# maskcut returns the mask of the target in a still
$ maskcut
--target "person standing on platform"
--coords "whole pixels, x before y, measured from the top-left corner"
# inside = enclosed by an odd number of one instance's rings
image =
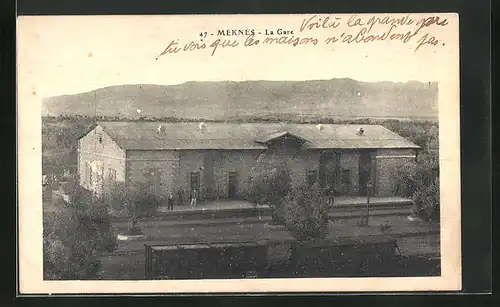
[[[167,210],[173,210],[173,196],[174,195],[170,194],[168,196],[168,201]]]
[[[191,201],[191,207],[195,207],[197,203],[198,192],[195,188],[192,192]]]
[[[329,205],[334,205],[334,201],[336,190],[335,192],[335,188],[333,184],[330,184],[328,190],[328,201]]]

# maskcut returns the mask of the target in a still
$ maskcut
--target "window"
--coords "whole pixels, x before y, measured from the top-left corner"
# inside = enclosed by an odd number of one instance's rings
[[[314,185],[317,181],[317,171],[315,170],[309,170],[307,174],[307,184],[310,186]]]
[[[91,187],[93,184],[93,173],[92,166],[89,162],[89,183]]]
[[[194,194],[194,190],[196,190],[196,193],[195,193],[197,197],[200,197],[201,193],[200,188],[200,173],[198,172],[191,172],[189,175],[189,179],[190,183],[189,188],[189,197],[192,198]]]
[[[340,173],[341,158],[341,154],[340,152],[336,152],[335,155],[335,173],[335,178],[339,178],[338,177]]]
[[[96,191],[99,195],[103,195],[105,190],[104,170],[104,166],[101,164],[100,164],[97,171],[97,185],[98,183],[97,191]]]
[[[85,162],[83,170],[83,179],[85,184],[88,184],[89,180],[89,163],[87,162]]]
[[[200,187],[200,173],[198,172],[191,172],[190,175],[190,187],[191,193],[193,190],[197,190],[199,193]]]
[[[115,170],[111,168],[109,168],[109,182],[111,186],[116,184],[116,170]]]

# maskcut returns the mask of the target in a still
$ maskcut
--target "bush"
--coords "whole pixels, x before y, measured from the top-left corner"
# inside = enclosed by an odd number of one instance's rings
[[[157,210],[157,208],[166,202],[164,196],[157,196],[153,194],[149,193],[145,193],[142,191],[137,198],[138,203],[137,204],[140,217],[145,216],[150,216],[155,214]]]
[[[113,210],[119,213],[126,214],[133,210],[139,216],[146,216],[156,212],[157,207],[161,204],[163,200],[162,197],[156,196],[149,192],[147,188],[141,184],[127,187],[123,183],[118,183],[106,194],[106,201]],[[128,204],[134,204],[136,205],[128,208]]]
[[[138,228],[136,225],[141,217],[150,216],[155,214],[157,209],[164,201],[163,197],[153,195],[145,184],[139,184],[127,187],[120,183],[109,191],[106,197],[106,202],[115,213],[117,215],[126,216],[129,221],[129,234],[139,234]]]
[[[285,216],[287,228],[297,240],[303,240],[317,238],[323,238],[326,236],[328,227],[328,215],[329,207],[326,199],[322,195],[321,191],[318,185],[314,185],[313,187],[306,187],[306,186],[295,189],[287,195],[284,202],[285,206]]]
[[[43,244],[44,252],[44,279],[64,280],[91,279],[96,277],[100,264],[98,257],[101,252],[111,252],[117,248],[117,242],[111,228],[111,222],[105,205],[82,188],[79,189],[75,186],[71,186],[72,194],[70,198],[70,203],[62,202],[57,207],[57,211],[45,214],[44,219],[44,240]]]
[[[416,179],[417,175],[416,169],[416,165],[412,164],[413,163],[408,163],[397,169],[395,172],[391,173],[391,181],[395,183],[392,188],[394,194],[398,196],[409,198],[411,197],[418,186],[418,180]]]
[[[285,224],[283,200],[289,192],[291,188],[291,181],[290,172],[285,163],[273,162],[261,162],[257,167],[253,169],[253,173],[250,181],[247,199],[254,204],[268,204],[272,211],[272,219],[275,224]]]
[[[440,198],[439,185],[438,181],[435,183],[431,183],[415,191],[413,196],[413,200],[418,208],[416,212],[426,220],[438,221],[440,214]]]
[[[416,206],[415,213],[426,219],[435,220],[439,220],[439,170],[439,163],[437,153],[422,152],[418,156],[416,164],[411,163],[399,168],[392,174],[392,178],[395,183],[393,188],[396,195],[404,197],[412,198]]]

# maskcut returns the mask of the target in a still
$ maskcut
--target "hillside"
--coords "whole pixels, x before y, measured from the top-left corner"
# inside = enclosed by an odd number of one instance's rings
[[[382,82],[361,82],[350,79],[334,79],[330,80],[304,81],[250,81],[234,82],[230,81],[212,82],[188,82],[177,85],[120,85],[108,87],[85,93],[52,97],[45,99],[43,103],[43,115],[57,116],[63,114],[76,114],[90,116],[94,116],[94,102],[97,101],[97,114],[101,116],[113,116],[133,118],[138,117],[137,109],[142,109],[140,116],[157,117],[202,118],[208,119],[221,120],[252,116],[293,115],[300,117],[329,116],[341,118],[366,117],[399,118],[437,118],[437,84],[412,81],[404,83]]]

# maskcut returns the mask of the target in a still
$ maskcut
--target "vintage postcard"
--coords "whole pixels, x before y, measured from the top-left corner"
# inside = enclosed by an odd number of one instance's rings
[[[21,294],[154,293],[218,293],[390,291],[461,290],[461,251],[459,113],[459,15],[430,13],[420,14],[192,15],[108,16],[23,16],[18,18],[19,281]]]

